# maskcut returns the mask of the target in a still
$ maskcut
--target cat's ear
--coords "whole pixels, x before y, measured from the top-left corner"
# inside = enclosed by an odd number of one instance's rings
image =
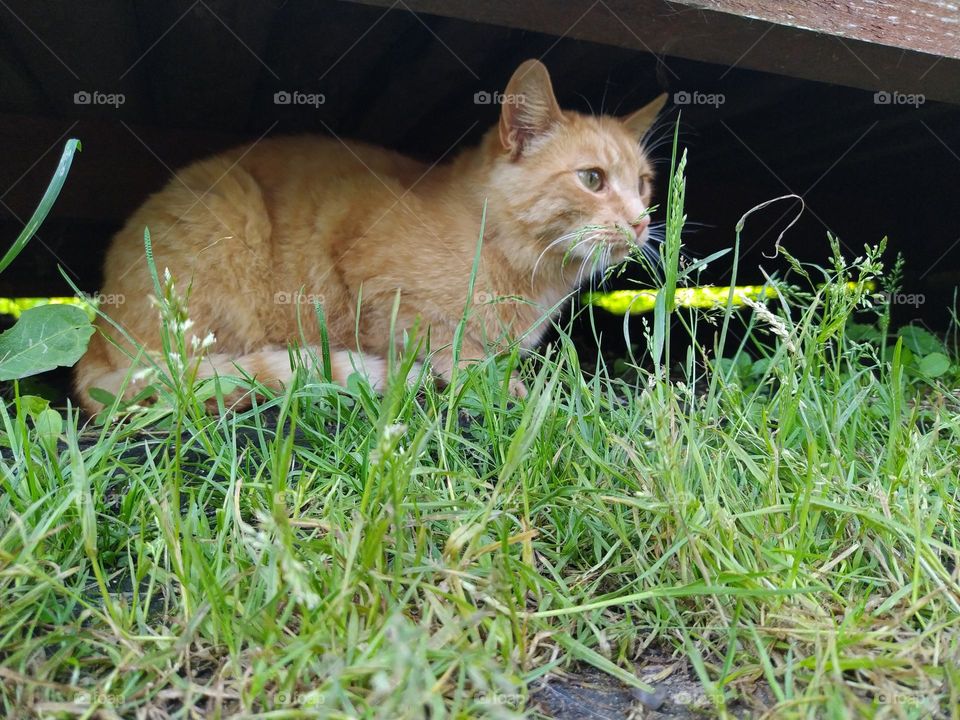
[[[632,135],[639,141],[649,130],[653,125],[658,114],[665,104],[668,97],[666,93],[659,96],[645,106],[625,117],[621,121]]]
[[[531,59],[521,64],[513,74],[504,93],[499,128],[499,134],[502,145],[514,158],[520,155],[530,140],[549,131],[551,127],[562,119],[561,111],[554,95],[549,74],[545,66],[539,60]]]

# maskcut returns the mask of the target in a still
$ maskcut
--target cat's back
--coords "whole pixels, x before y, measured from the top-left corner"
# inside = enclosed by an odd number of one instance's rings
[[[315,186],[350,181],[398,183],[405,189],[417,181],[428,168],[425,164],[394,151],[364,142],[314,135],[301,135],[271,138],[248,146],[239,147],[225,153],[225,159],[232,160],[256,178],[265,188],[278,188],[308,181]]]
[[[428,169],[425,164],[395,152],[367,143],[313,135],[277,136],[237,147],[193,163],[177,171],[164,188],[147,199],[114,238],[107,256],[106,275],[109,280],[115,267],[125,272],[143,254],[143,228],[150,227],[156,251],[162,255],[180,255],[179,266],[202,251],[209,260],[212,246],[224,250],[237,245],[263,263],[275,250],[267,247],[279,239],[294,246],[280,249],[281,256],[294,251],[298,242],[309,242],[319,229],[356,224],[357,219],[379,215],[418,181]]]
[[[322,292],[339,245],[351,246],[370,223],[383,216],[426,170],[426,166],[401,154],[364,143],[317,136],[275,137],[237,147],[193,163],[177,171],[165,187],[147,199],[114,237],[104,262],[104,291],[124,296],[128,301],[110,311],[112,317],[155,346],[155,315],[147,298],[155,292],[144,255],[144,229],[150,230],[155,266],[160,273],[170,272],[178,288],[190,288],[190,319],[205,332],[215,332],[221,351],[236,352],[267,342],[281,342],[295,332],[285,325],[291,307],[270,301],[277,293]]]
[[[265,210],[273,217],[283,216],[284,207],[346,197],[351,201],[375,199],[377,195],[395,196],[406,191],[427,171],[426,164],[387,149],[363,142],[313,135],[269,137],[251,144],[238,146],[181,168],[162,190],[151,196],[129,220],[141,229],[149,215],[177,216],[187,222],[198,214],[218,215],[218,211]]]

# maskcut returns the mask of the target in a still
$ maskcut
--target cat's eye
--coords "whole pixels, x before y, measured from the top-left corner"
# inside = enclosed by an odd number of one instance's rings
[[[578,178],[585,187],[593,192],[598,192],[604,187],[604,175],[602,170],[597,168],[591,168],[576,171]]]
[[[651,179],[647,176],[641,176],[639,180],[638,191],[641,196],[647,192],[649,188],[649,181]]]

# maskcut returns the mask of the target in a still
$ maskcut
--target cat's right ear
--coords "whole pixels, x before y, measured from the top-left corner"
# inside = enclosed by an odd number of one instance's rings
[[[645,106],[636,111],[630,115],[622,119],[624,125],[630,133],[640,141],[653,126],[656,120],[657,116],[664,106],[668,98],[667,94],[663,93]]]
[[[549,74],[545,66],[538,60],[532,59],[526,61],[519,66],[510,79],[503,97],[499,129],[499,136],[504,149],[510,152],[511,158],[519,157],[532,139],[549,131],[551,127],[562,119],[561,111],[554,95]]]

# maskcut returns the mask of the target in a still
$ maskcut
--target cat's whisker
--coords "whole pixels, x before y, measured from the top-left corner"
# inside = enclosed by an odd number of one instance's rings
[[[590,111],[591,116],[597,114],[594,109],[588,98],[584,95],[580,93],[577,93],[578,96],[583,99]],[[602,112],[602,100],[601,102],[601,114]]]
[[[589,267],[587,279],[588,286],[591,291],[595,289],[595,284],[597,272],[604,249],[603,246],[599,246],[589,257]]]
[[[599,265],[599,281],[597,284],[600,289],[604,288],[612,271],[612,267],[611,263],[612,257],[612,249],[610,245],[605,245],[602,250]]]
[[[581,240],[577,242],[574,246],[570,248],[567,254],[570,255],[574,254],[577,249],[583,245],[589,242],[593,242],[597,239],[595,234],[591,234],[590,236],[585,237]],[[590,257],[588,255],[584,257]]]
[[[598,245],[589,253],[584,255],[579,267],[576,279],[578,285],[584,284],[584,271],[587,270],[589,263],[589,278],[592,288],[593,280],[595,277],[600,258],[607,246],[607,242],[603,242],[603,245]]]
[[[596,233],[591,233],[583,237],[572,247],[564,254],[568,257],[574,254],[581,245],[584,245],[590,242],[594,242],[597,238]]]
[[[657,149],[673,142],[673,134],[672,129],[665,125],[661,128],[655,128],[653,131],[648,133],[641,144],[643,151],[648,155],[653,155]],[[660,129],[664,132],[656,133]]]
[[[549,243],[539,255],[534,265],[531,275],[531,285],[533,284],[539,265],[543,258],[550,249],[562,242],[576,236],[576,233],[567,233],[562,235]]]
[[[593,278],[598,282],[591,282],[592,286],[602,288],[605,284],[612,270],[612,257],[613,245],[608,243],[603,246],[599,255],[596,271]]]
[[[583,284],[583,272],[585,268],[587,262],[590,256],[584,256],[581,262],[576,275],[576,283],[578,286]]]
[[[650,244],[645,244],[641,249],[641,255],[640,262],[645,265],[650,273],[658,280],[663,280],[664,276],[662,258],[658,248]]]
[[[670,135],[644,146],[644,151],[649,154],[653,154],[661,147],[672,144],[673,140],[672,135]]]
[[[578,286],[580,285],[581,270],[583,262],[583,258],[580,258],[580,263],[577,270],[575,274],[574,273],[573,285]]]
[[[533,283],[537,269],[543,257],[548,250],[559,242],[570,238],[579,236],[583,231],[577,231],[572,233],[568,233],[553,241],[540,255],[531,274],[531,284]],[[583,244],[594,240],[596,237],[596,232],[587,232],[578,242],[565,253],[565,257],[571,255]]]

